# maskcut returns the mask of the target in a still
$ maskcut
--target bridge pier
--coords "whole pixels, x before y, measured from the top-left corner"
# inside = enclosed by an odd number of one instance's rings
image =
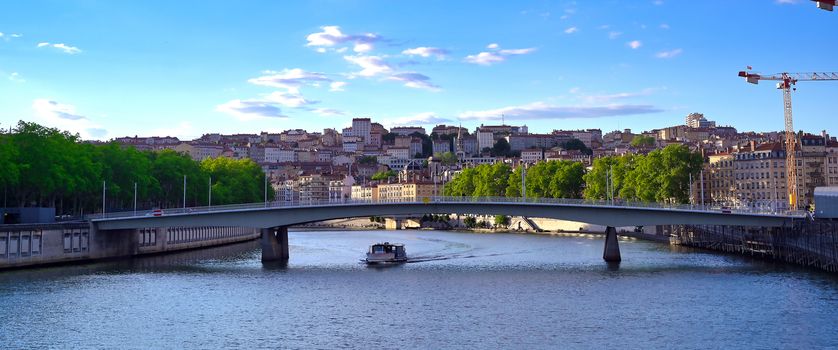
[[[611,226],[607,226],[605,234],[605,242],[603,255],[603,259],[607,262],[620,262],[621,258],[616,229]]]
[[[288,231],[287,226],[281,226],[279,227],[265,228],[261,229],[261,235],[262,261],[274,261],[289,260]]]

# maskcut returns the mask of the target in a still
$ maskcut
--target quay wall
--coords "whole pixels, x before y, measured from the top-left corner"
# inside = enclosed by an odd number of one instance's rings
[[[140,229],[96,231],[87,223],[62,223],[53,224],[0,225],[0,269],[63,263],[154,254],[222,245],[258,239],[260,235],[259,229],[215,226],[207,227],[167,227]]]
[[[671,244],[695,247],[792,263],[838,273],[838,222],[802,220],[788,227],[774,228],[735,226],[709,225],[694,226],[688,225],[669,225],[660,227],[664,234],[669,234]]]

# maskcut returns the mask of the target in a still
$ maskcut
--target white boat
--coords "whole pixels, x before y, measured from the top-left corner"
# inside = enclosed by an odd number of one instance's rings
[[[366,255],[365,261],[367,264],[388,263],[399,263],[407,261],[407,255],[403,244],[384,242],[382,243],[378,243],[371,245]]]

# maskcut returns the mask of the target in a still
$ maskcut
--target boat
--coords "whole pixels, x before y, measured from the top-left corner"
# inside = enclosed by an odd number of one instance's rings
[[[368,264],[389,263],[401,263],[407,261],[407,255],[403,244],[397,243],[384,242],[382,243],[377,243],[370,246],[364,261]]]

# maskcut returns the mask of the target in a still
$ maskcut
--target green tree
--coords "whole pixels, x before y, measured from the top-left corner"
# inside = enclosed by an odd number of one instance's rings
[[[451,152],[446,152],[442,153],[439,153],[434,156],[435,158],[439,159],[442,165],[447,166],[451,166],[457,164],[458,160],[457,156]]]
[[[592,150],[585,145],[581,140],[576,139],[572,139],[560,145],[566,150],[579,150],[584,154],[591,155],[593,154]]]
[[[502,227],[507,227],[509,226],[511,222],[511,218],[509,216],[503,215],[495,215],[494,218],[494,222],[495,226]]]
[[[510,144],[508,142],[505,138],[501,138],[496,142],[491,149],[490,154],[495,157],[505,157],[513,155]]]
[[[372,180],[379,181],[384,181],[397,176],[398,175],[396,171],[392,170],[387,170],[385,171],[381,171],[374,174],[371,178]]]
[[[653,147],[655,144],[655,138],[650,136],[649,136],[638,135],[633,138],[631,142],[631,146],[636,147]]]

